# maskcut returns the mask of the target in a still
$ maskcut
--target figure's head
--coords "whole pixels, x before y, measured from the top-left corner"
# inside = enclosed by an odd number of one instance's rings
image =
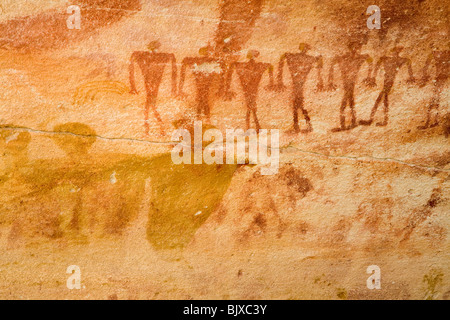
[[[257,59],[255,58],[259,57],[260,53],[259,51],[255,50],[249,50],[247,56],[248,59]]]
[[[311,46],[309,44],[305,43],[300,43],[299,46],[299,50],[303,53],[305,53],[311,49]]]
[[[59,147],[65,151],[67,155],[76,157],[82,155],[87,154],[89,149],[96,140],[96,133],[93,129],[86,125],[81,123],[68,123],[59,125],[54,128],[55,135],[54,136],[54,140]]]
[[[151,41],[147,46],[148,50],[150,51],[154,51],[158,50],[161,46],[161,44],[159,40],[153,40],[155,41]]]
[[[199,55],[202,56],[207,57],[212,56],[213,52],[213,47],[208,44],[208,45],[203,47],[199,49]]]

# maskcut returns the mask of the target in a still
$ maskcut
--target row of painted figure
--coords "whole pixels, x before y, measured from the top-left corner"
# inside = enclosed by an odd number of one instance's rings
[[[304,89],[306,80],[313,68],[317,69],[319,91],[335,90],[334,77],[335,66],[339,65],[344,92],[340,108],[340,125],[332,131],[350,130],[358,125],[371,125],[381,102],[384,104],[383,119],[377,126],[386,126],[389,118],[389,96],[397,74],[404,65],[409,73],[408,83],[416,82],[413,73],[411,60],[400,55],[403,48],[399,46],[392,47],[390,55],[381,57],[373,68],[373,59],[367,54],[360,54],[362,46],[358,43],[349,43],[347,52],[332,59],[328,77],[328,82],[325,86],[322,77],[323,60],[322,56],[309,55],[310,46],[304,42],[300,44],[298,53],[284,53],[279,62],[277,77],[274,81],[274,68],[270,63],[257,62],[259,51],[249,50],[246,62],[229,62],[214,56],[214,48],[209,46],[199,49],[199,57],[187,57],[183,59],[179,83],[177,83],[177,68],[175,54],[157,52],[161,45],[158,41],[151,41],[148,46],[149,51],[137,51],[132,54],[129,73],[132,94],[137,94],[135,79],[135,62],[140,68],[144,77],[147,96],[145,107],[145,132],[149,133],[148,115],[151,107],[155,117],[161,126],[161,131],[164,132],[162,121],[156,107],[156,101],[166,65],[172,63],[172,91],[174,95],[184,96],[183,89],[187,70],[191,71],[195,79],[196,93],[197,117],[210,118],[210,94],[213,80],[219,78],[219,94],[226,100],[231,100],[236,95],[230,90],[233,71],[237,72],[244,94],[246,106],[246,128],[250,128],[250,119],[252,115],[257,131],[260,127],[257,115],[257,102],[258,90],[263,74],[267,71],[270,78],[267,90],[281,91],[286,89],[283,83],[283,70],[286,62],[291,75],[293,86],[293,129],[297,132],[309,132],[313,130],[310,117],[304,103]],[[425,129],[439,125],[439,106],[440,96],[449,77],[450,59],[450,51],[433,50],[427,59],[423,68],[421,78],[417,83],[422,87],[430,80],[429,69],[434,63],[435,69],[433,96],[428,106],[425,124],[418,128]],[[364,63],[368,63],[368,75],[362,82],[369,87],[375,87],[377,73],[384,67],[384,85],[373,106],[369,119],[357,121],[355,110],[355,86],[357,82],[357,76]],[[299,121],[299,111],[301,111],[306,122],[306,127],[300,130]],[[346,107],[350,108],[351,119],[346,119]]]

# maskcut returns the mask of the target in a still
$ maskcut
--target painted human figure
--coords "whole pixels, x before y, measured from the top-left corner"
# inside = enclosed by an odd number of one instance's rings
[[[364,62],[369,63],[368,77],[363,81],[369,84],[372,71],[372,60],[370,56],[366,54],[360,54],[361,44],[353,42],[348,45],[349,51],[345,55],[335,57],[332,61],[330,68],[328,90],[335,90],[336,88],[333,82],[334,80],[334,67],[337,63],[340,68],[343,84],[344,94],[340,108],[340,127],[332,129],[333,132],[347,130],[357,127],[356,118],[356,113],[354,107],[355,102],[354,99],[354,92],[358,74],[360,69]],[[345,110],[347,106],[351,108],[351,126],[346,126]]]
[[[409,77],[407,81],[409,83],[415,83],[412,67],[410,59],[399,56],[404,47],[394,47],[392,50],[392,56],[382,56],[377,63],[369,83],[370,86],[375,86],[376,77],[379,70],[383,67],[384,69],[384,83],[382,91],[379,94],[371,111],[370,120],[360,120],[359,124],[364,125],[370,125],[372,124],[378,107],[382,100],[384,104],[384,120],[375,124],[378,126],[387,126],[389,115],[389,96],[395,81],[396,76],[402,66],[406,65],[408,69]]]
[[[422,126],[417,127],[420,129],[425,129],[433,127],[439,125],[439,110],[440,96],[449,77],[450,73],[450,50],[445,50],[441,51],[435,50],[429,56],[426,61],[425,65],[423,69],[423,75],[421,83],[421,86],[425,86],[430,77],[428,73],[428,69],[433,61],[435,66],[436,71],[435,78],[433,82],[433,95],[427,110],[427,118],[426,123]]]
[[[182,62],[182,67],[180,76],[179,93],[178,91],[179,96],[184,96],[183,90],[187,68],[189,68],[194,76],[197,92],[196,96],[197,110],[197,117],[205,116],[207,121],[210,121],[210,115],[211,111],[210,104],[210,94],[213,82],[222,71],[221,66],[217,59],[213,57],[213,48],[210,46],[206,46],[199,50],[200,57],[186,57]]]
[[[250,50],[247,56],[248,62],[236,62],[231,65],[228,74],[227,73],[226,88],[227,92],[229,92],[233,73],[236,70],[243,90],[247,109],[246,116],[246,129],[249,129],[250,125],[250,117],[252,114],[257,129],[259,132],[260,126],[257,116],[257,105],[258,89],[263,75],[267,70],[269,73],[269,85],[267,88],[270,90],[274,90],[273,66],[268,63],[256,62],[256,58],[261,54],[255,50]]]
[[[164,134],[164,125],[158,112],[156,106],[156,102],[161,82],[164,74],[164,70],[167,63],[171,63],[172,69],[172,93],[176,95],[176,88],[177,72],[176,59],[173,53],[161,53],[157,52],[161,45],[159,41],[151,41],[148,46],[149,51],[139,51],[133,52],[130,60],[129,73],[129,79],[131,87],[131,94],[137,94],[134,71],[134,63],[137,63],[141,70],[144,78],[145,86],[147,97],[144,110],[145,121],[144,126],[146,135],[149,135],[149,109],[152,108],[154,115],[161,127],[161,133]]]
[[[305,43],[300,43],[299,50],[300,48],[300,53],[285,53],[281,58],[279,62],[277,91],[285,90],[283,83],[283,76],[284,62],[286,61],[292,78],[294,99],[293,102],[293,119],[295,132],[300,132],[298,121],[298,111],[301,110],[306,121],[307,128],[301,131],[304,132],[309,132],[313,130],[308,112],[304,107],[304,85],[309,74],[313,67],[316,67],[318,71],[318,77],[319,81],[317,90],[322,91],[323,89],[323,83],[321,71],[323,64],[323,60],[321,56],[317,56],[308,55],[307,52],[311,47]]]

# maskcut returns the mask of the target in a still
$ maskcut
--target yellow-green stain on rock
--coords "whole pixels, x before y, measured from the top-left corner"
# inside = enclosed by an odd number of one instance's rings
[[[152,169],[151,178],[153,191],[147,231],[147,238],[156,249],[169,249],[183,247],[189,243],[196,231],[207,219],[220,202],[230,183],[237,166],[233,165],[208,165],[204,164],[174,165],[169,154],[153,158],[151,165]]]

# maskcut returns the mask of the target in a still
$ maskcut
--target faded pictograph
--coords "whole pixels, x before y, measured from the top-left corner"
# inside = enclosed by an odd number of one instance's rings
[[[439,112],[441,95],[448,80],[450,72],[449,66],[450,56],[450,50],[441,51],[437,50],[433,50],[433,51],[428,57],[424,66],[423,71],[422,86],[424,86],[430,77],[428,73],[428,70],[433,61],[436,69],[433,84],[433,96],[428,106],[426,120],[425,125],[418,128],[425,129],[439,125]]]

